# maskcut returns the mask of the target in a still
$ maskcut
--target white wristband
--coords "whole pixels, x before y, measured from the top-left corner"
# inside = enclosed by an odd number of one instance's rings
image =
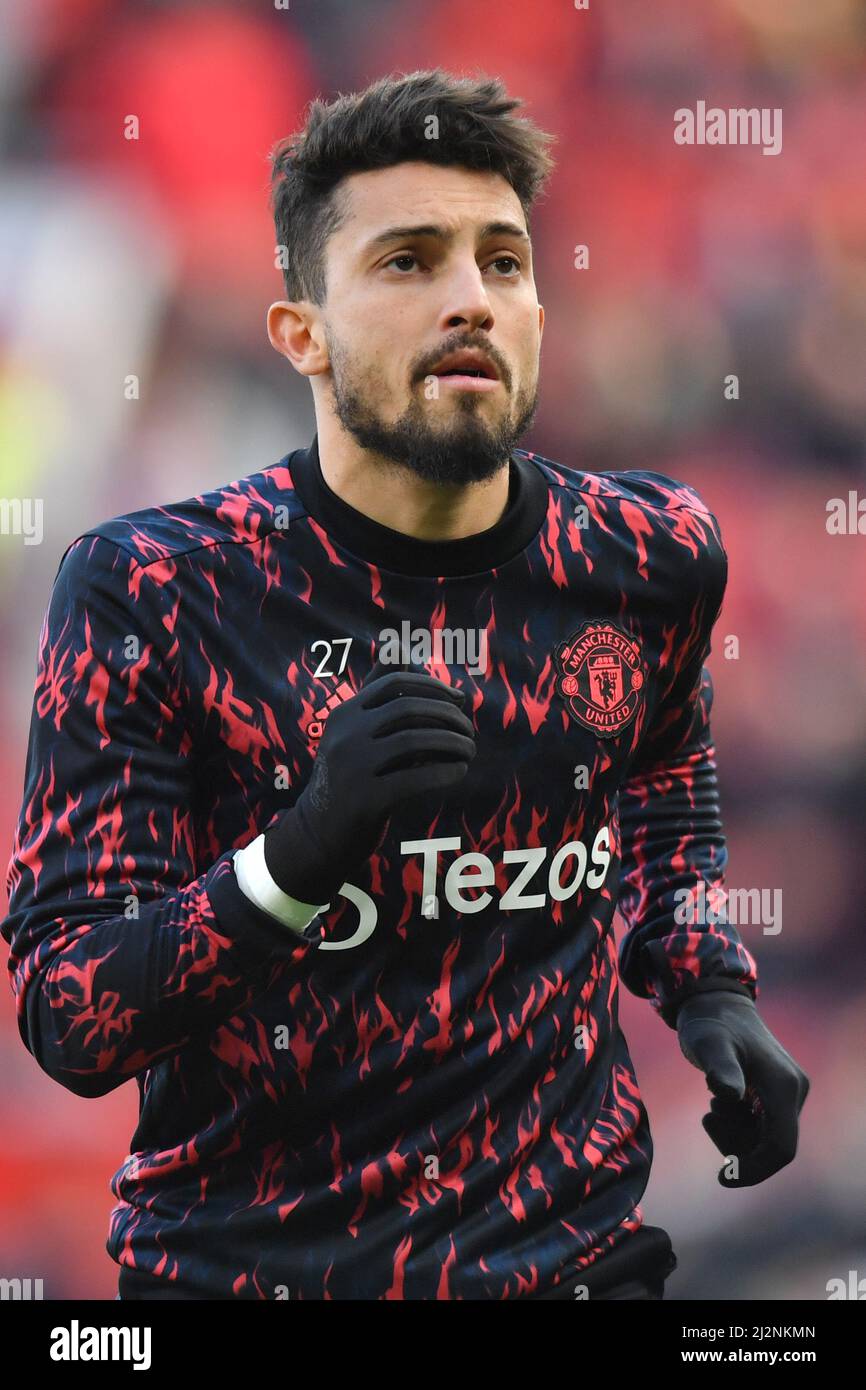
[[[256,906],[299,934],[303,934],[306,927],[328,903],[316,905],[300,902],[281,890],[272,877],[266,865],[264,853],[264,834],[262,833],[248,845],[236,851],[233,857],[234,869],[238,884],[242,891]]]

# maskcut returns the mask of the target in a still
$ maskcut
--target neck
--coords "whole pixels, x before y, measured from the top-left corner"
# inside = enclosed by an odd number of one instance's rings
[[[476,534],[496,525],[506,511],[509,493],[509,469],[507,459],[492,477],[482,482],[458,483],[435,483],[419,477],[410,469],[362,447],[331,417],[326,417],[318,430],[319,460],[323,479],[329,488],[348,505],[379,524],[418,540],[443,541],[459,539]]]

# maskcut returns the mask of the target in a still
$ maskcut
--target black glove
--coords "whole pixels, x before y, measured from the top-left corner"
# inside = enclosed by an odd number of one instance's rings
[[[766,1027],[750,997],[720,989],[697,994],[686,1000],[677,1011],[676,1025],[681,1048],[687,1060],[705,1073],[712,1096],[710,1112],[703,1117],[703,1127],[721,1153],[739,1159],[739,1177],[728,1178],[723,1167],[718,1176],[721,1185],[732,1188],[750,1186],[761,1182],[792,1161],[797,1151],[798,1117],[811,1085],[807,1076]]]
[[[329,712],[309,781],[294,806],[264,835],[264,859],[270,875],[282,890],[299,901],[318,905],[330,901],[355,868],[368,859],[380,840],[393,809],[417,797],[435,795],[461,782],[476,751],[474,726],[462,709],[466,695],[418,668],[408,670],[384,666],[378,659],[357,694]]]

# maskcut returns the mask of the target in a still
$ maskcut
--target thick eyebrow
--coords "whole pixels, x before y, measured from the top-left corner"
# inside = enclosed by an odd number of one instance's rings
[[[433,224],[423,224],[411,226],[399,226],[387,228],[370,239],[364,246],[365,253],[393,242],[423,237],[430,237],[445,241],[453,240],[453,232],[441,226]],[[486,224],[480,231],[480,240],[486,240],[494,236],[507,236],[530,243],[530,239],[526,232],[517,224],[506,221],[497,221]]]

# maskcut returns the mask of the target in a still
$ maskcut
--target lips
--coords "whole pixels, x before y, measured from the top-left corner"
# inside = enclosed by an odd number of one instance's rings
[[[432,374],[442,377],[451,376],[476,377],[495,381],[499,379],[499,373],[490,359],[480,350],[462,350],[445,356],[432,370]]]

